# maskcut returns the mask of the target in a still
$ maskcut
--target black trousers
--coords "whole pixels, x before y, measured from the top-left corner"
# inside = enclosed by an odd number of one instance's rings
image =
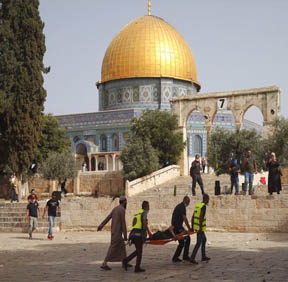
[[[189,257],[190,238],[190,236],[185,236],[184,239],[180,240],[178,240],[178,246],[172,259],[174,260],[178,258],[180,257],[178,256],[180,256],[184,246],[184,249],[183,258],[185,258]]]
[[[201,189],[202,194],[203,196],[204,192],[203,182],[200,174],[194,174],[196,175],[192,175],[192,195],[195,195],[196,194],[195,190],[196,186],[196,183],[198,183]]]
[[[11,202],[19,200],[18,199],[18,194],[17,196],[16,191],[13,184],[13,187],[11,184],[10,193],[10,198]]]
[[[125,262],[127,262],[127,263],[137,256],[136,262],[135,269],[139,269],[140,267],[141,262],[142,258],[143,246],[143,238],[140,236],[134,236],[132,240],[132,242],[135,246],[136,250],[127,257],[126,256]]]

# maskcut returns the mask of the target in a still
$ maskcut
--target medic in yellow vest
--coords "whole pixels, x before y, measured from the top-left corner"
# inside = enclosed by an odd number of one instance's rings
[[[192,218],[192,225],[193,229],[197,232],[197,241],[191,256],[191,263],[195,264],[199,264],[198,263],[195,259],[199,248],[202,244],[201,250],[202,254],[202,261],[208,261],[211,259],[210,258],[206,256],[206,241],[207,241],[205,233],[206,229],[206,206],[208,205],[209,201],[209,197],[206,193],[203,196],[203,201],[195,206],[194,212]]]
[[[124,267],[126,271],[129,265],[128,263],[135,257],[137,257],[136,262],[135,268],[135,272],[144,272],[145,270],[140,267],[142,258],[143,245],[146,238],[147,233],[147,231],[151,239],[152,235],[148,227],[148,222],[147,215],[150,209],[148,201],[143,201],[142,204],[142,209],[139,209],[134,216],[132,222],[131,233],[130,231],[129,240],[130,242],[135,245],[136,250],[123,260],[123,267]]]

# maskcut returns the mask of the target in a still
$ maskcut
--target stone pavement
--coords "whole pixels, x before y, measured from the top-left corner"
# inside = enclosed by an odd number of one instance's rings
[[[99,232],[85,232],[70,232],[56,233],[54,241],[48,241],[45,234],[35,234],[33,240],[28,240],[26,234],[20,233],[0,233],[0,281],[11,282],[31,282],[82,281],[193,281],[246,281],[260,282],[267,281],[288,281],[288,233],[259,234],[251,233],[227,233],[207,232],[208,243],[207,248],[207,254],[213,259],[208,263],[200,263],[196,266],[186,263],[172,264],[171,257],[176,247],[176,243],[170,243],[164,246],[153,246],[149,245],[144,248],[142,267],[146,269],[146,273],[136,274],[130,269],[126,273],[119,263],[111,263],[112,271],[101,271],[100,266],[109,245],[110,233],[105,231]],[[133,252],[134,247],[127,247],[127,253]],[[195,245],[195,234],[192,238],[192,245]]]

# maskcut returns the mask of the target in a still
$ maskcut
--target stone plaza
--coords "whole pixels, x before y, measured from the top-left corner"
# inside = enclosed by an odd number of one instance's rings
[[[144,247],[142,266],[147,270],[142,274],[135,273],[131,270],[123,270],[120,263],[111,263],[112,271],[101,271],[100,266],[105,256],[109,245],[110,233],[106,231],[100,232],[85,232],[69,232],[57,233],[53,241],[48,241],[45,234],[36,234],[34,240],[29,240],[25,234],[0,233],[0,281],[10,282],[43,281],[47,282],[66,281],[172,281],[204,281],[218,282],[222,281],[231,282],[239,281],[264,282],[283,282],[288,280],[288,241],[287,234],[271,233],[272,234],[252,233],[207,232],[208,245],[207,252],[212,259],[209,263],[200,263],[196,266],[188,263],[173,264],[171,258],[176,248],[176,242],[161,246],[148,245]],[[192,235],[190,248],[191,252],[196,239]],[[127,253],[133,252],[134,247],[127,247]]]

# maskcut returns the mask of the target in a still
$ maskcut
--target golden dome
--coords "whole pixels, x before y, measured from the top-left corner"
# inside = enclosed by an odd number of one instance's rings
[[[149,77],[166,77],[179,79],[194,82],[200,90],[200,85],[197,78],[196,66],[191,49],[183,37],[176,29],[159,17],[147,15],[136,19],[124,27],[115,37],[110,44],[103,59],[102,68],[102,74],[101,83],[113,80],[126,78]]]

